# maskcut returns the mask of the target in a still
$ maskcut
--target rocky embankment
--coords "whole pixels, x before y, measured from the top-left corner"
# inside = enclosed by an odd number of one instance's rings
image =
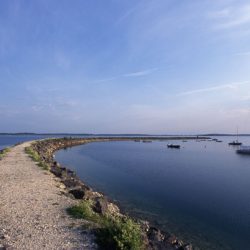
[[[59,178],[62,184],[65,185],[68,195],[75,199],[80,200],[91,200],[93,206],[93,210],[98,213],[105,215],[117,215],[117,214],[121,215],[119,208],[106,197],[102,194],[96,192],[86,185],[76,176],[75,172],[67,168],[62,166],[57,162],[55,161],[54,156],[55,151],[65,148],[83,144],[91,142],[103,141],[126,140],[135,140],[135,138],[89,138],[85,139],[73,138],[64,138],[62,139],[53,139],[43,140],[32,143],[31,148],[36,152],[37,152],[41,159],[48,167],[49,171]],[[141,225],[143,231],[145,244],[147,247],[147,249],[163,249],[170,250],[174,249],[183,250],[189,250],[193,249],[191,244],[185,244],[175,236],[165,232],[163,232],[157,228],[153,227],[147,222],[143,221],[139,221]]]

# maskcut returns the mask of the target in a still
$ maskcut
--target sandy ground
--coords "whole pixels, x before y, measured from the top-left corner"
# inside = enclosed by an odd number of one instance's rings
[[[30,143],[24,143],[13,148],[0,162],[0,249],[32,249],[97,249],[93,241],[93,236],[83,233],[79,225],[83,223],[83,221],[72,219],[66,213],[65,208],[73,205],[76,201],[63,194],[63,188],[53,175],[41,169],[25,154],[24,149]]]

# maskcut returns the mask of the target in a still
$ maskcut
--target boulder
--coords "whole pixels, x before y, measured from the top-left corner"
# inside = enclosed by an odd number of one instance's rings
[[[78,180],[74,178],[68,177],[70,178],[67,178],[63,180],[62,181],[63,184],[68,188],[73,188],[82,186],[82,183]]]
[[[103,215],[106,214],[107,214],[108,210],[108,202],[106,198],[104,197],[100,197],[96,198],[96,201],[93,208],[94,211]]]
[[[85,191],[81,188],[75,188],[77,189],[72,189],[68,192],[71,194],[77,199],[83,199],[85,195]]]
[[[61,178],[63,174],[63,170],[59,167],[52,166],[50,170],[54,175],[60,178]]]
[[[155,241],[159,242],[163,241],[165,237],[164,236],[159,229],[152,227],[150,227],[148,231],[148,237],[150,241]]]
[[[184,248],[182,249],[187,250],[193,250],[193,248],[191,244],[188,244],[182,247]]]

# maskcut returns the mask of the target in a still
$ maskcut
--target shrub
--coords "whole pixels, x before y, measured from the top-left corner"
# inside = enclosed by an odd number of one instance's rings
[[[144,249],[143,245],[141,229],[139,225],[129,218],[125,218],[115,217],[117,218],[112,218],[105,221],[105,226],[99,230],[97,232],[97,241],[101,247],[105,248],[106,249],[113,249],[128,250],[132,249],[135,250],[139,250]]]
[[[141,229],[140,226],[131,219],[126,217],[113,217],[103,216],[96,213],[92,210],[92,205],[90,201],[82,201],[80,204],[72,207],[67,210],[70,215],[76,218],[82,218],[99,224],[100,228],[96,231],[97,243],[104,249],[131,250],[129,249],[138,250],[144,249],[143,245]]]
[[[83,201],[77,205],[67,209],[67,212],[72,216],[75,218],[80,218],[92,221],[92,222],[96,222],[102,224],[102,217],[98,214],[93,211],[91,205],[92,207],[92,202],[88,200],[84,200],[86,201]]]

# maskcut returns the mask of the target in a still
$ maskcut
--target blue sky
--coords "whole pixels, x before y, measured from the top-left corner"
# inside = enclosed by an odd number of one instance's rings
[[[186,133],[227,132],[235,133],[237,125],[242,133],[250,132],[250,2],[238,0],[179,0],[88,0],[84,1],[80,0],[69,1],[61,0],[9,0],[0,2],[0,132],[17,132],[21,131],[40,132],[125,133],[181,134]]]

